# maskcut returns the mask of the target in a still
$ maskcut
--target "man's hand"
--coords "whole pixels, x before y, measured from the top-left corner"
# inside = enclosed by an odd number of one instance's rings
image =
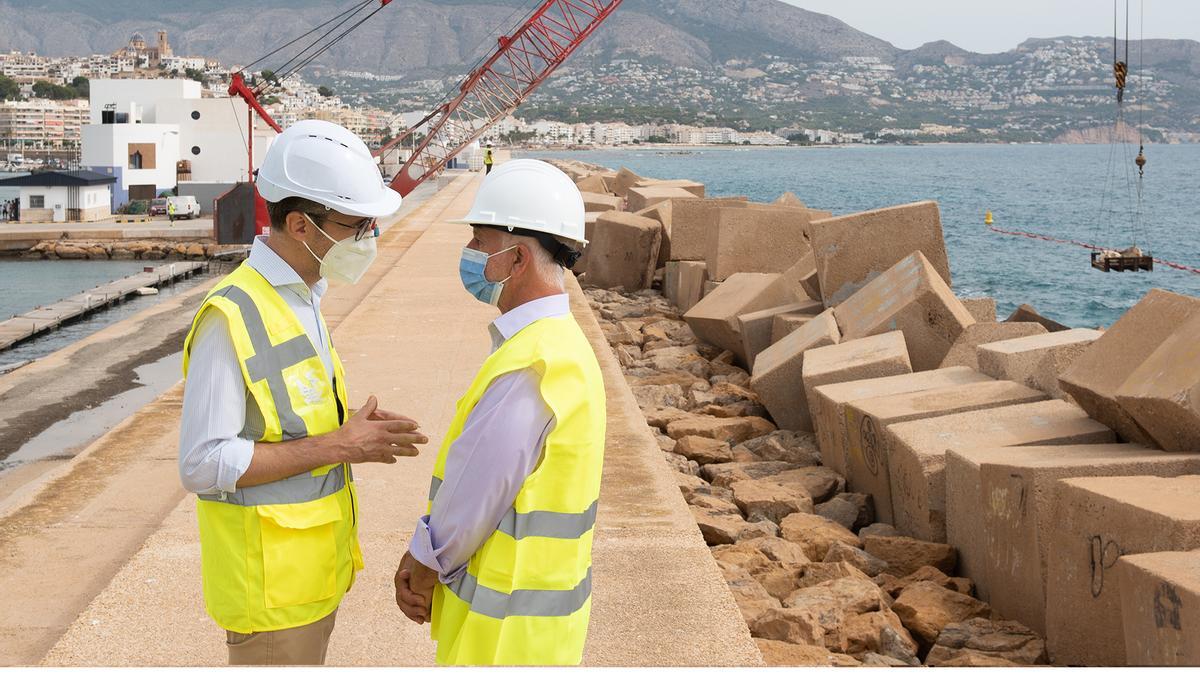
[[[418,423],[402,415],[379,409],[376,397],[371,395],[363,407],[357,410],[345,424],[331,435],[341,461],[353,463],[379,462],[389,464],[395,463],[398,456],[415,456],[419,454],[418,445],[427,443],[429,438],[418,432]]]
[[[437,573],[417,561],[407,552],[401,561],[394,579],[397,605],[409,619],[420,625],[430,620],[433,591],[438,579]]]

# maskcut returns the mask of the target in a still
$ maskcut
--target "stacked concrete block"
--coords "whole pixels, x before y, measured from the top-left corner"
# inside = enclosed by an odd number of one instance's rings
[[[809,313],[788,312],[790,313],[778,314],[773,317],[771,333],[770,344],[774,344],[804,325],[815,316]]]
[[[607,184],[603,176],[599,174],[592,174],[576,181],[577,188],[583,193],[611,194]]]
[[[793,192],[789,191],[780,195],[773,203],[773,204],[781,206],[786,206],[798,208],[807,208],[806,204],[796,195]]]
[[[811,250],[798,260],[794,265],[784,272],[785,277],[792,283],[800,288],[803,293],[815,300],[821,300],[821,296],[819,278],[816,270],[815,257]]]
[[[904,535],[935,542],[946,542],[946,494],[944,470],[946,453],[951,450],[969,451],[981,448],[1005,446],[1110,443],[1116,439],[1110,429],[1091,419],[1078,407],[1059,399],[937,417],[892,425],[885,431],[891,453],[888,457],[894,524]]]
[[[936,267],[919,251],[907,257],[869,282],[856,293],[833,310],[846,341],[896,330],[901,331],[908,344],[913,370],[927,370],[937,368],[965,328],[976,321],[953,294]],[[823,281],[822,292],[828,294]]]
[[[1016,309],[1005,321],[1008,322],[1036,322],[1041,324],[1050,332],[1056,332],[1069,330],[1069,327],[1043,316],[1034,309],[1031,305],[1023,304]]]
[[[865,379],[880,378],[911,373],[912,369],[903,333],[897,331],[849,341],[842,335],[842,342],[837,345],[815,349],[808,354],[803,365],[804,400],[809,409],[809,416],[815,420],[817,416],[812,403],[815,398],[815,387]]]
[[[713,238],[716,227],[718,209],[724,208],[746,208],[747,202],[743,199],[680,199],[662,203],[666,214],[670,218],[671,238],[670,260],[706,260],[709,249],[709,241]]]
[[[992,322],[978,322],[965,328],[942,361],[941,367],[966,366],[979,370],[978,347],[981,345],[1024,337],[1047,334],[1046,329],[1040,324],[1032,322],[1020,323]]]
[[[663,290],[666,297],[681,313],[685,313],[698,303],[703,295],[704,285],[707,279],[706,265],[702,262],[686,261],[671,261],[666,263]]]
[[[1049,534],[1051,521],[1058,517],[1052,506],[1054,487],[1059,479],[1087,476],[1147,475],[1172,476],[1200,471],[1200,456],[1171,454],[1136,444],[1097,444],[979,448],[947,452],[946,466],[947,541],[959,551],[959,573],[975,581],[978,597],[991,603],[1005,618],[1017,620],[1044,635],[1046,604],[1046,569],[1049,557],[1055,555],[1055,545]]]
[[[848,432],[845,425],[845,409],[848,404],[860,400],[970,383],[991,381],[991,378],[965,367],[949,368],[870,379],[855,380],[815,387],[809,404],[816,428],[816,433],[823,465],[847,477]]]
[[[772,332],[775,318],[780,315],[792,313],[806,315],[811,318],[823,312],[823,306],[818,301],[806,300],[800,302],[751,312],[738,316],[739,331],[743,342],[743,352],[746,356],[746,363],[752,369],[757,355],[772,344]]]
[[[734,353],[742,363],[746,363],[737,317],[757,310],[789,304],[797,300],[795,293],[778,274],[760,274],[747,273],[734,275],[705,294],[702,299],[684,314],[684,319],[701,340]]]
[[[960,413],[1036,402],[1047,399],[1044,393],[1013,382],[1001,381],[987,381],[895,394],[852,402],[845,406],[844,415],[848,462],[846,477],[854,492],[872,495],[878,521],[893,523],[890,465],[891,450],[887,429],[896,424]]]
[[[718,208],[716,225],[708,242],[708,250],[705,257],[711,278],[721,281],[738,272],[783,273],[792,267],[809,251],[808,234],[809,215],[806,210],[786,208],[726,208]]]
[[[1200,315],[1183,323],[1140,365],[1135,369],[1117,391],[1117,399],[1123,409],[1162,449],[1175,452],[1200,451]]]
[[[1073,478],[1060,481],[1056,484],[1050,533],[1052,551],[1047,568],[1047,648],[1053,663],[1063,665],[1091,665],[1118,666],[1127,664],[1121,603],[1121,576],[1115,568],[1121,556],[1164,551],[1187,551],[1200,547],[1200,475],[1167,478],[1146,476]]]
[[[1059,386],[1093,417],[1111,427],[1126,441],[1153,445],[1153,439],[1117,402],[1117,391],[1137,368],[1151,356],[1179,327],[1200,314],[1200,299],[1154,289],[1129,310],[1083,353],[1059,377]]]
[[[609,191],[620,197],[625,198],[630,188],[631,188],[644,179],[623,166],[617,173],[614,179],[607,181]]]
[[[603,212],[621,209],[623,204],[622,198],[604,193],[581,192],[583,198],[586,212]]]
[[[683,199],[696,198],[692,193],[682,188],[663,186],[652,186],[648,187],[631,187],[626,194],[627,211],[638,211],[665,201],[675,199]]]
[[[670,253],[672,230],[672,226],[670,207],[671,201],[665,201],[635,212],[638,215],[656,220],[662,224],[662,241],[660,247],[657,267],[662,268],[671,260]]]
[[[1119,579],[1126,663],[1135,666],[1200,666],[1200,595],[1200,551],[1150,553],[1122,556],[1113,570]]]
[[[945,247],[937,202],[925,201],[816,221],[812,225],[812,243],[824,301],[827,307],[836,306],[856,293],[875,277],[885,272],[914,252],[921,252],[947,285],[951,283],[949,263]]]
[[[585,238],[589,243],[589,245],[584,247],[580,258],[574,266],[573,271],[576,275],[584,274],[587,270],[587,263],[589,256],[590,244],[594,238],[595,228],[595,224],[600,214],[599,212],[585,212]]]
[[[692,196],[700,198],[705,198],[705,184],[686,179],[645,179],[636,183],[634,187],[666,187],[682,189],[688,192]]]
[[[1055,397],[1064,397],[1058,382],[1059,375],[1070,367],[1071,363],[1102,335],[1100,331],[1089,329],[1069,329],[1071,330],[1029,336],[980,345],[977,351],[979,369],[990,376],[1000,379],[1007,379],[1040,389]]]
[[[802,378],[804,363],[807,354],[821,347],[838,344],[840,336],[831,312],[826,311],[760,353],[756,361],[750,385],[771,415],[777,426],[782,429],[799,430],[812,430],[813,426]]]
[[[713,281],[708,279],[704,283],[704,289],[701,297],[706,297],[720,286],[720,282]],[[706,272],[707,274],[707,265],[705,265]]]
[[[960,298],[965,308],[970,312],[977,322],[997,322],[997,317],[996,302],[994,298],[986,297],[974,297],[970,298]]]
[[[621,288],[631,291],[649,288],[653,282],[661,239],[662,225],[657,221],[630,213],[611,210],[598,216],[592,239],[588,247],[587,277],[589,284],[603,288]]]

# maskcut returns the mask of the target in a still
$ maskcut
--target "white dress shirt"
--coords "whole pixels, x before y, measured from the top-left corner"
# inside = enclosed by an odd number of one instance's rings
[[[471,557],[494,531],[505,514],[511,509],[524,482],[540,462],[546,438],[553,427],[554,415],[540,394],[540,378],[533,369],[524,369],[497,377],[489,386],[466,419],[462,432],[450,448],[441,485],[432,503],[430,513],[419,520],[410,545],[410,552],[417,561],[438,572],[441,583],[448,584],[462,576]],[[503,314],[490,325],[493,352],[527,326],[540,319],[568,315],[570,311],[568,295],[562,294],[537,299]]]
[[[232,338],[224,315],[218,311],[207,311],[200,321],[192,340],[189,370],[185,385],[180,434],[179,472],[184,488],[196,494],[230,493],[236,490],[237,482],[249,467],[254,451],[254,441],[240,436],[244,428],[253,430],[262,428],[262,415],[246,387]],[[255,238],[247,262],[277,290],[304,328],[329,373],[333,372],[328,336],[322,328],[320,317],[320,301],[328,283],[322,279],[310,289],[295,270],[266,244],[266,237]]]

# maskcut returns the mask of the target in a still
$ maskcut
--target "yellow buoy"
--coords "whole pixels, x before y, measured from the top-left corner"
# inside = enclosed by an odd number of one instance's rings
[[[988,210],[985,217],[985,225],[992,225],[994,221],[993,218],[992,211]]]

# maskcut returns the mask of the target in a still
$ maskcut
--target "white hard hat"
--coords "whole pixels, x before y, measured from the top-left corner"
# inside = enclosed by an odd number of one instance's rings
[[[305,120],[293,124],[275,138],[257,174],[256,187],[265,201],[275,203],[289,197],[301,197],[321,204],[340,213],[364,217],[384,217],[395,213],[401,206],[401,196],[385,185],[379,170],[367,146],[352,132],[337,124],[320,120]]]
[[[532,159],[519,159],[504,163],[484,178],[469,212],[465,217],[449,222],[474,225],[490,225],[545,233],[586,246],[585,227],[585,209],[582,196],[577,186],[564,172],[545,162]]]

